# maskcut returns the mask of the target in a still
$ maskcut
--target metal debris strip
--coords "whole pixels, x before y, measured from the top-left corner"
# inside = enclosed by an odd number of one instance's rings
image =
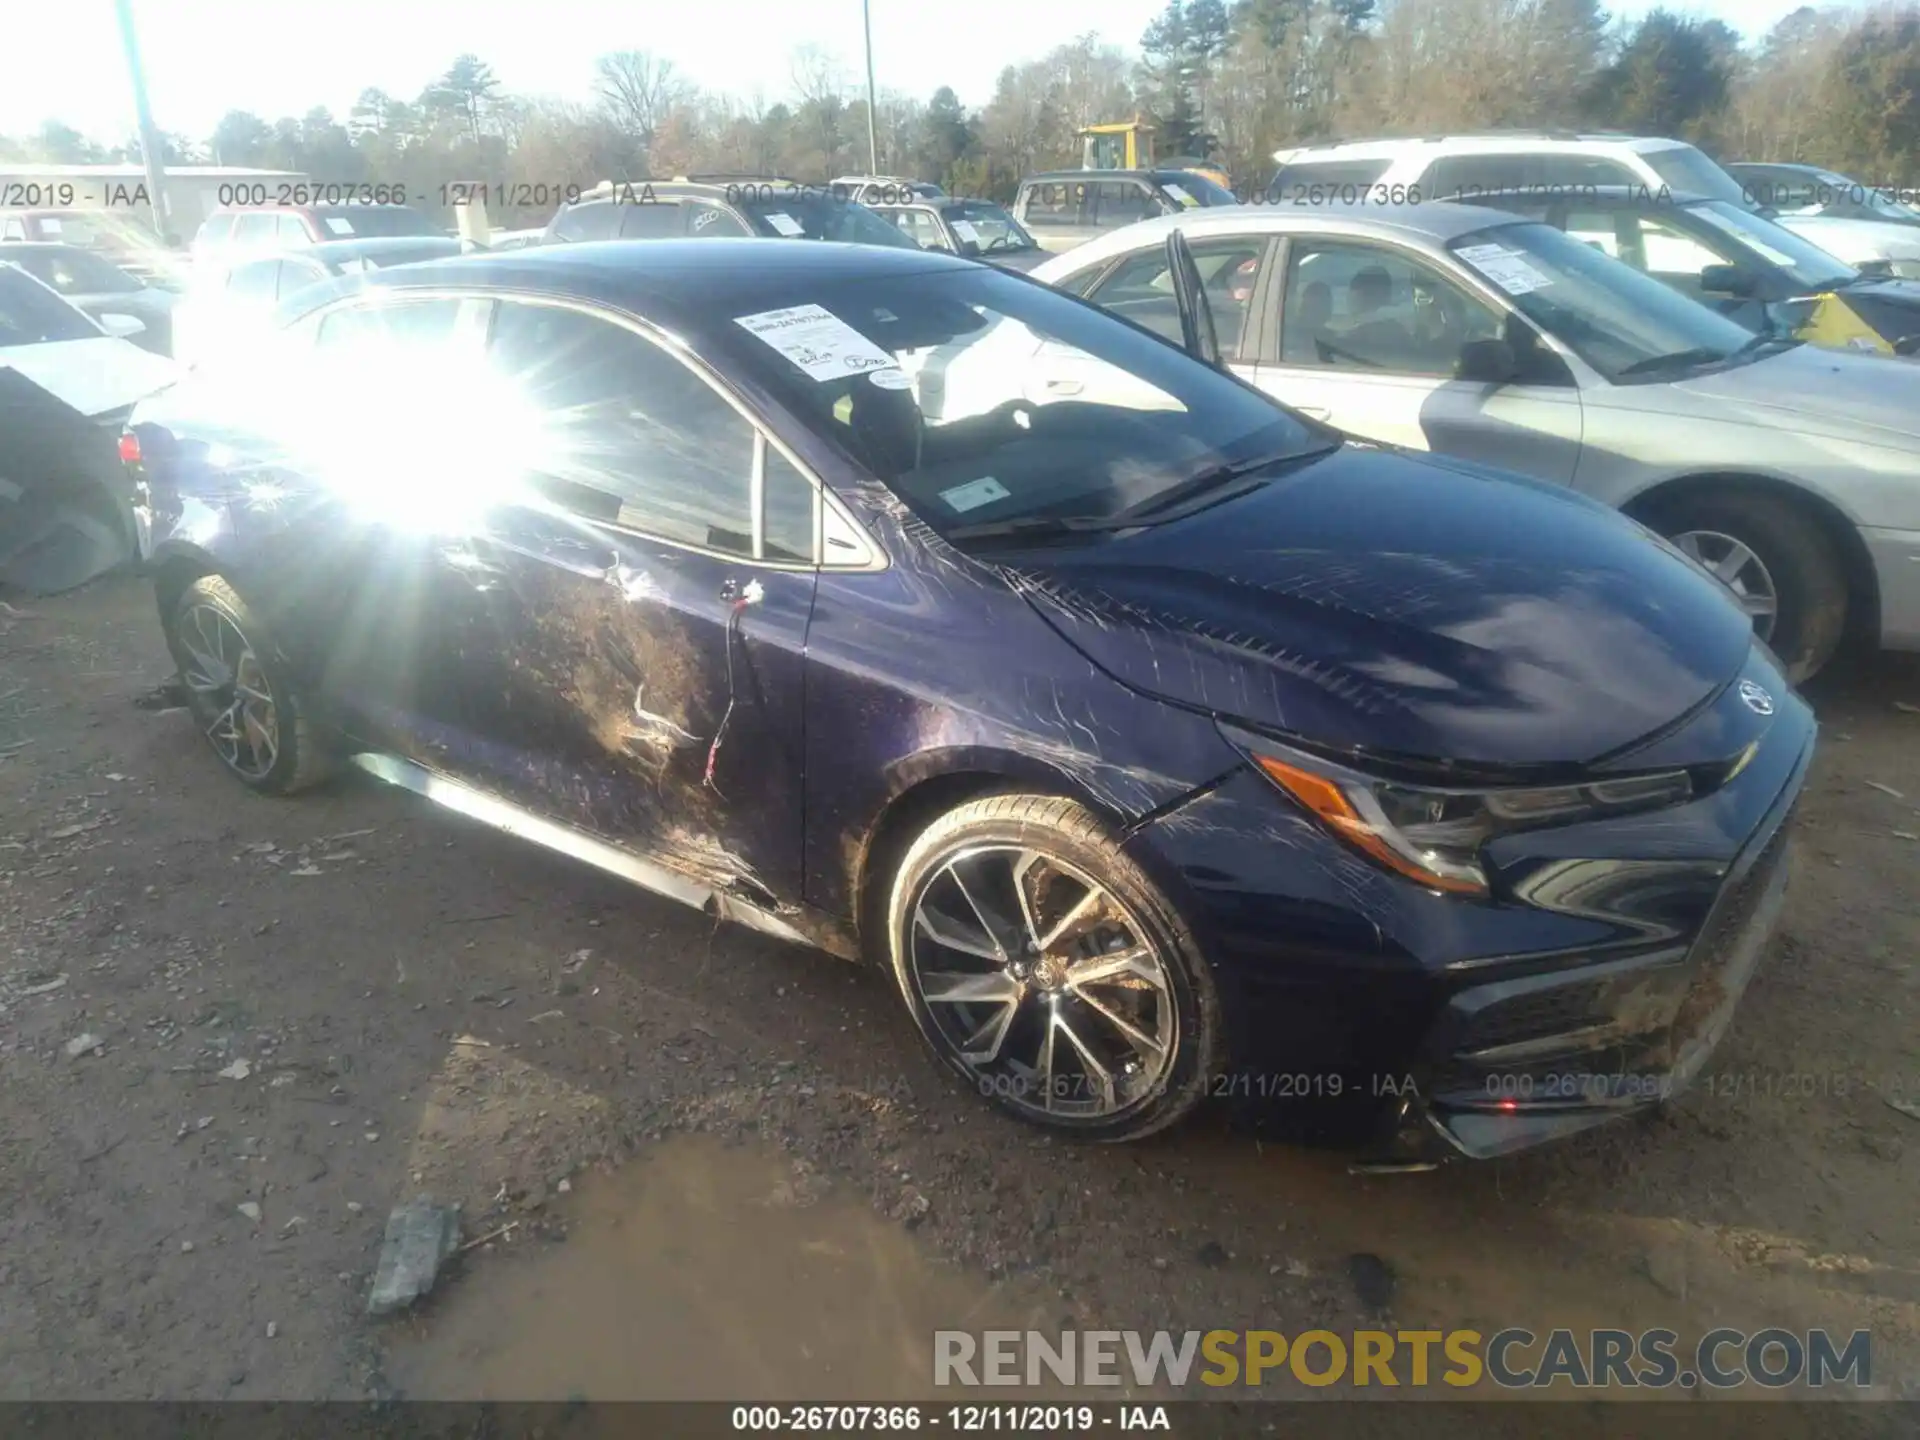
[[[382,1316],[407,1307],[432,1290],[442,1264],[460,1250],[460,1206],[440,1206],[424,1196],[391,1210],[367,1308],[369,1316]]]

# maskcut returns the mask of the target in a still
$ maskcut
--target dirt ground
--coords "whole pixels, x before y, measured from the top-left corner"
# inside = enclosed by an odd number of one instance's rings
[[[1920,664],[1881,658],[1818,690],[1824,733],[1783,928],[1709,1074],[1672,1112],[1509,1161],[1401,1177],[1352,1177],[1336,1156],[1255,1144],[1213,1118],[1137,1148],[1056,1144],[990,1112],[930,1067],[885,977],[708,920],[366,780],[350,779],[293,802],[254,798],[219,774],[184,713],[137,706],[169,673],[146,588],[119,578],[0,616],[0,1398],[656,1397],[871,1399],[928,1394],[933,1328],[1272,1328],[1590,1326],[1872,1329],[1875,1395],[1920,1397]],[[420,1193],[461,1204],[469,1246],[410,1315],[372,1321],[364,1309],[388,1209]]]

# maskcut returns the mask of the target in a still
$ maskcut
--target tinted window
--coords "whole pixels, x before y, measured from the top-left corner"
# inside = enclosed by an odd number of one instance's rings
[[[506,301],[496,316],[490,350],[491,366],[524,394],[542,416],[548,459],[538,483],[547,496],[590,518],[616,523],[668,540],[751,555],[750,492],[755,438],[751,425],[683,362],[623,327],[574,310]]]
[[[780,191],[768,197],[757,193],[741,200],[740,206],[762,235],[779,238],[824,240],[911,248],[914,242],[893,224],[861,205],[824,194]]]
[[[1391,162],[1386,159],[1330,160],[1299,160],[1285,165],[1276,172],[1268,191],[1269,198],[1277,203],[1291,203],[1297,198],[1304,202],[1318,190],[1324,193],[1325,187],[1366,187],[1377,181],[1387,172]]]
[[[815,558],[814,535],[814,486],[780,452],[768,445],[764,483],[764,558],[775,560],[810,562]]]
[[[1194,242],[1191,248],[1213,316],[1222,353],[1233,358],[1239,351],[1266,244],[1263,238],[1241,237]],[[1155,246],[1127,258],[1108,278],[1086,294],[1093,302],[1163,336],[1175,344],[1182,344],[1180,317],[1163,246]]]
[[[35,279],[6,264],[0,264],[0,347],[99,338],[101,332],[84,316]]]
[[[961,271],[823,281],[800,276],[714,318],[708,339],[820,435],[853,455],[936,530],[1027,515],[1105,514],[1149,500],[1204,470],[1320,449],[1325,440],[1275,403],[1174,348],[1070,297],[984,265]],[[866,371],[815,376],[786,352],[816,353],[818,345],[896,362],[877,385]],[[781,341],[773,312],[801,306],[820,306],[815,335]]]
[[[72,247],[27,248],[0,256],[0,260],[10,260],[64,295],[112,294],[131,293],[144,288],[137,279],[97,255]]]
[[[1515,223],[1461,237],[1448,244],[1459,260],[1511,294],[1511,303],[1535,324],[1565,344],[1608,379],[1672,379],[1690,369],[1719,362],[1747,349],[1752,333],[1642,273],[1545,224]]]
[[[1676,145],[1643,153],[1642,157],[1664,184],[1673,189],[1751,207],[1754,203],[1738,181],[1692,145]]]
[[[276,259],[238,266],[228,274],[225,290],[229,298],[245,302],[272,302],[276,297],[280,262]]]
[[[323,352],[355,351],[370,347],[385,349],[434,346],[446,343],[452,334],[460,302],[452,299],[430,299],[353,305],[329,311],[323,318],[316,343]]]
[[[557,240],[578,242],[611,239],[615,236],[618,216],[612,202],[600,201],[570,207],[560,212],[554,221],[553,234]]]
[[[1419,185],[1424,199],[1443,199],[1495,190],[1520,189],[1532,183],[1529,158],[1521,155],[1457,155],[1438,159],[1428,168]]]
[[[1071,186],[1062,182],[1050,182],[1029,187],[1024,199],[1024,217],[1030,223],[1053,224],[1066,224],[1077,223],[1079,215],[1079,192],[1085,189],[1080,186]]]
[[[1292,248],[1282,315],[1281,352],[1284,364],[1446,377],[1455,373],[1461,347],[1469,340],[1502,338],[1505,318],[1430,267],[1395,252],[1339,242],[1305,242]]]
[[[752,232],[726,208],[708,201],[691,200],[684,203],[687,234],[702,238],[739,237],[749,236]]]
[[[680,237],[684,232],[683,212],[679,204],[671,200],[621,205],[616,207],[620,214],[619,237],[623,239],[656,239]]]
[[[1624,164],[1610,159],[1569,154],[1551,154],[1538,157],[1534,178],[1528,183],[1544,186],[1556,191],[1602,186],[1623,186],[1639,184],[1639,177]]]
[[[1123,225],[1155,217],[1162,213],[1160,204],[1146,186],[1140,182],[1108,181],[1089,186],[1094,195],[1093,222],[1102,226]]]

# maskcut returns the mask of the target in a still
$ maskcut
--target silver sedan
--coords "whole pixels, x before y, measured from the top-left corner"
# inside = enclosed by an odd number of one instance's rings
[[[1433,205],[1214,209],[1148,221],[1097,238],[1031,272],[1181,343],[1183,330],[1167,235],[1179,229],[1211,312],[1221,363],[1292,408],[1366,440],[1443,453],[1565,484],[1638,517],[1729,584],[1796,679],[1813,674],[1850,635],[1890,648],[1920,649],[1920,366],[1907,361],[1832,351],[1750,331],[1558,230],[1481,207]],[[1063,370],[1028,387],[1036,399],[1065,398],[1085,383],[1055,346],[1041,345],[1028,364]]]

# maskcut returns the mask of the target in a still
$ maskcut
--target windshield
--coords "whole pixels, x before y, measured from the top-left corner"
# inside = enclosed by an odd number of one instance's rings
[[[0,247],[0,260],[10,261],[62,294],[120,294],[136,292],[145,288],[142,282],[99,256],[71,246]]]
[[[1274,402],[1147,333],[1049,288],[985,267],[822,283],[797,279],[786,293],[764,298],[715,326],[721,344],[815,431],[854,454],[937,532],[1016,519],[1101,517],[1132,509],[1219,468],[1312,453],[1335,443]]]
[[[1791,231],[1738,205],[1716,200],[1691,206],[1689,211],[1787,272],[1797,286],[1809,292],[1834,288],[1858,278],[1858,271]]]
[[[795,192],[743,198],[739,203],[762,235],[917,248],[916,242],[892,223],[862,205],[828,196]]]
[[[406,206],[345,206],[314,211],[323,233],[334,238],[364,237],[437,236],[443,233],[425,214]]]
[[[1163,171],[1154,173],[1154,181],[1167,191],[1185,208],[1191,208],[1178,192],[1183,192],[1196,206],[1207,207],[1239,204],[1237,198],[1229,191],[1208,177],[1193,171]]]
[[[960,240],[976,244],[982,254],[1037,249],[1037,242],[999,205],[982,201],[965,201],[947,204],[944,209],[945,218]]]
[[[1693,146],[1683,144],[1642,152],[1642,157],[1666,186],[1673,190],[1689,192],[1707,198],[1721,200],[1749,209],[1759,208],[1739,181]]]
[[[0,348],[46,343],[100,338],[102,332],[80,312],[62,300],[48,288],[22,271],[6,263],[0,263]]]
[[[1551,226],[1529,222],[1486,229],[1458,238],[1447,247],[1461,260],[1510,297],[1516,308],[1608,379],[1671,379],[1678,370],[1723,361],[1749,348],[1750,331],[1634,268]]]

